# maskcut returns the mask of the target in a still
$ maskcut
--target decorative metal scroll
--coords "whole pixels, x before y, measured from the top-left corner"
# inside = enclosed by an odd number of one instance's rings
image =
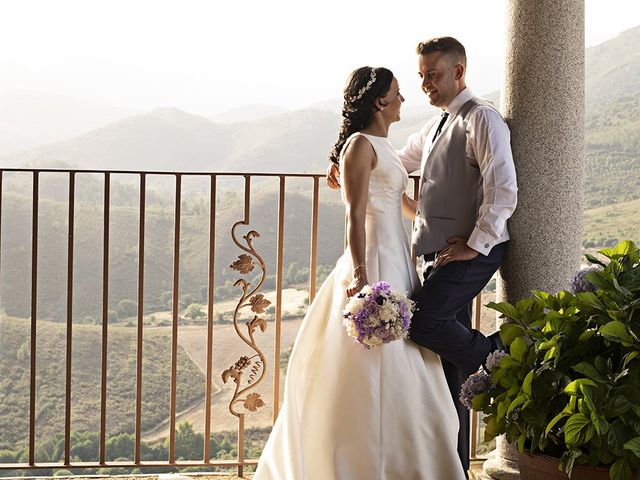
[[[240,402],[247,411],[254,412],[265,405],[259,393],[251,392],[264,378],[266,371],[266,363],[264,354],[257,345],[254,338],[257,328],[264,332],[267,327],[266,319],[259,317],[271,303],[262,294],[256,293],[262,286],[266,275],[266,267],[263,259],[255,250],[252,243],[254,238],[260,238],[259,232],[252,230],[242,237],[246,245],[241,244],[236,238],[236,228],[241,225],[246,225],[245,221],[235,222],[231,230],[231,235],[235,244],[246,253],[239,255],[237,260],[232,263],[229,267],[245,275],[253,271],[257,264],[261,271],[260,279],[257,285],[252,288],[250,283],[240,277],[233,285],[242,288],[242,294],[234,311],[233,323],[237,336],[256,353],[250,356],[240,356],[236,363],[222,373],[222,379],[225,384],[232,378],[235,383],[235,391],[229,405],[230,412],[237,417],[245,415],[235,409]],[[239,324],[240,310],[249,308],[253,315],[253,319],[244,323],[248,333],[243,333]],[[248,372],[246,379],[243,375]]]

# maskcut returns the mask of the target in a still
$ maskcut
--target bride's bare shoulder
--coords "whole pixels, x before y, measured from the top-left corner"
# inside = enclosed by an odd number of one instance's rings
[[[352,165],[356,165],[363,166],[363,164],[368,164],[372,167],[374,166],[376,157],[375,151],[370,141],[364,135],[355,135],[349,142],[344,153],[343,160],[343,166]]]

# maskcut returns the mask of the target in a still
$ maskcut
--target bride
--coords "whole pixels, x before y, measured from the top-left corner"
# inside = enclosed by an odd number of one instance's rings
[[[338,139],[330,155],[331,161],[340,163],[347,218],[348,247],[319,291],[302,322],[289,362],[282,408],[261,457],[253,480],[465,480],[465,475],[456,451],[458,420],[438,356],[407,340],[396,341],[367,350],[348,337],[342,324],[342,312],[348,298],[367,284],[383,280],[410,295],[420,287],[402,218],[403,211],[412,218],[416,208],[405,193],[408,176],[387,136],[390,124],[399,120],[402,101],[397,79],[385,68],[362,67],[351,73],[344,91],[343,122]]]

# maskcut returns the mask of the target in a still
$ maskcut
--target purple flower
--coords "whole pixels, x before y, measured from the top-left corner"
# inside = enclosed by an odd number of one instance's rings
[[[594,266],[583,268],[577,271],[571,281],[571,292],[574,294],[585,292],[593,292],[598,288],[586,279],[586,275],[589,273],[602,270],[600,266]]]
[[[485,364],[486,367],[489,372],[492,372],[495,367],[499,365],[500,361],[508,354],[504,351],[500,350],[496,350],[488,355]]]
[[[365,311],[366,317],[376,314],[378,312],[379,308],[378,304],[374,301],[375,302],[368,302],[364,305],[363,310],[364,313]]]
[[[460,396],[459,396],[461,403],[469,409],[472,409],[472,402],[473,398],[482,393],[489,392],[493,384],[490,376],[485,371],[481,370],[468,377],[461,387]]]
[[[379,293],[383,292],[389,294],[391,293],[391,287],[389,283],[383,281],[379,281],[371,285],[372,289],[374,293]]]

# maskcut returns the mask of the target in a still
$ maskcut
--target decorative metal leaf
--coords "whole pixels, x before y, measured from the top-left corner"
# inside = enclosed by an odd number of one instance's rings
[[[265,405],[264,401],[263,401],[258,393],[250,393],[244,401],[243,405],[248,411],[254,412]]]
[[[250,333],[253,333],[258,326],[262,332],[266,332],[265,331],[267,327],[267,324],[265,320],[259,317],[255,316],[253,320],[247,323],[249,330]]]
[[[271,303],[269,300],[265,299],[263,294],[256,294],[250,298],[249,302],[251,305],[251,310],[256,313],[263,313],[265,310]]]
[[[224,383],[226,384],[230,377],[234,378],[235,383],[239,384],[240,380],[240,373],[233,367],[231,367],[223,372],[222,375],[223,384]]]
[[[246,241],[250,243],[254,238],[258,238],[261,236],[260,235],[257,231],[253,230],[251,230],[244,236],[243,237]]]
[[[238,271],[243,274],[246,274],[252,271],[254,267],[253,261],[251,256],[246,254],[239,255],[237,260],[230,265],[230,269],[231,268]]]
[[[246,281],[245,280],[240,278],[234,282],[234,286],[238,287],[239,286],[242,288],[245,293],[248,289],[250,284]]]

